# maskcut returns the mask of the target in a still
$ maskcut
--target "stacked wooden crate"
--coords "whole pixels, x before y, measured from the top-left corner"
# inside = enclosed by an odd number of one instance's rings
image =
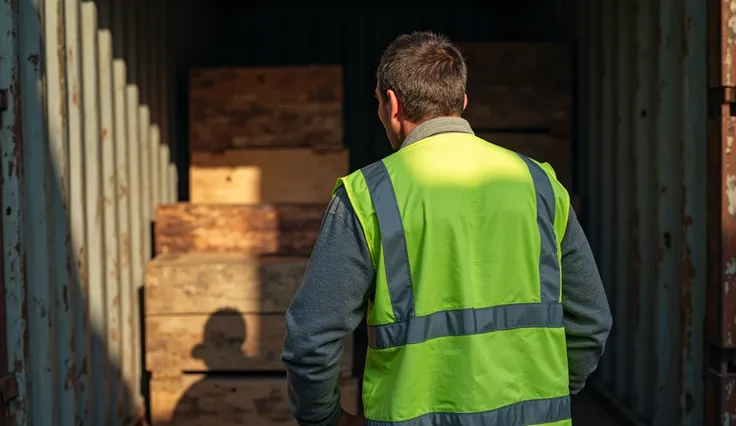
[[[160,206],[156,219],[156,258],[149,264],[145,299],[147,368],[152,376],[150,384],[151,419],[154,425],[237,425],[262,426],[294,424],[288,409],[283,367],[280,358],[284,334],[284,314],[301,281],[335,180],[348,172],[348,154],[342,145],[342,80],[340,67],[310,67],[263,69],[203,69],[193,71],[190,78],[190,202]],[[345,406],[354,411],[357,400],[357,380],[352,377],[352,337],[345,338],[340,381]]]

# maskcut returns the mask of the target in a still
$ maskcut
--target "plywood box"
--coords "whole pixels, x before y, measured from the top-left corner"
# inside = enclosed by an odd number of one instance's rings
[[[348,150],[318,151],[306,148],[293,149],[264,149],[230,150],[220,153],[193,152],[191,156],[190,179],[190,199],[191,203],[216,204],[304,203],[327,202],[330,198],[337,179],[348,174],[349,170]]]
[[[468,103],[464,116],[475,129],[537,128],[550,130],[556,134],[569,135],[571,131],[572,101],[572,58],[569,46],[558,44],[511,43],[467,43],[458,45],[466,60],[468,71],[468,81],[467,85]]]
[[[221,252],[238,252],[257,255],[273,254],[301,256],[309,256],[315,243],[327,202],[320,204],[241,205],[207,205],[180,203],[160,205],[157,210],[155,228],[156,253]]]
[[[225,307],[248,313],[266,312],[283,312],[287,310],[292,298],[302,281],[309,259],[305,257],[268,257],[252,256],[240,253],[188,253],[184,254],[160,254],[148,264],[146,272],[145,299],[146,315],[175,315],[213,312]]]
[[[543,133],[527,133],[497,132],[485,133],[481,132],[476,135],[485,140],[532,158],[541,162],[548,162],[554,169],[558,179],[567,189],[571,191],[573,166],[572,161],[572,142],[570,137],[563,136],[557,137]]]
[[[285,327],[285,318],[283,313],[244,313],[231,308],[224,308],[210,314],[160,315],[146,317],[146,368],[155,377],[174,377],[186,372],[231,372],[280,371],[285,369],[280,357],[284,345]],[[343,351],[341,370],[346,377],[352,375],[353,355],[352,335],[343,340]]]
[[[342,69],[338,66],[309,66],[305,67],[251,68],[205,68],[191,70],[189,81],[189,94],[190,150],[195,151],[213,152],[236,148],[267,147],[292,147],[299,146],[341,148],[343,136],[342,111]]]
[[[202,375],[188,375],[177,378],[153,379],[150,386],[151,402],[151,421],[154,426],[170,425],[174,426],[297,426],[290,412],[284,379],[208,378]],[[355,379],[341,380],[341,404],[346,411],[356,414],[359,382]]]

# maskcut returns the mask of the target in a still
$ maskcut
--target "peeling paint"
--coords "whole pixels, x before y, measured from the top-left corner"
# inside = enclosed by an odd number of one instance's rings
[[[729,215],[736,216],[736,175],[726,173],[726,195],[728,199],[728,203],[727,208]]]

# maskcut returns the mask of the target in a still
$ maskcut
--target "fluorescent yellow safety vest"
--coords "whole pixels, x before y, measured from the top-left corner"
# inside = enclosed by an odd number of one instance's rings
[[[570,198],[550,167],[466,133],[446,133],[416,142],[383,159],[338,180],[335,190],[343,185],[364,231],[376,272],[375,295],[370,299],[367,316],[369,345],[363,384],[363,398],[367,426],[571,425],[568,367],[561,295],[560,243],[566,228]]]

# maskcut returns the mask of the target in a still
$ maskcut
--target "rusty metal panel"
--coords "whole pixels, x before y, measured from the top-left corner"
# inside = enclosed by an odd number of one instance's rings
[[[109,376],[108,397],[106,401],[105,418],[106,424],[114,424],[118,418],[118,404],[121,373],[119,367],[121,363],[121,325],[120,294],[121,290],[118,224],[118,205],[116,201],[118,190],[116,155],[117,146],[119,142],[116,137],[116,124],[114,120],[114,103],[112,35],[109,29],[109,1],[98,1],[101,29],[97,30],[98,46],[98,70],[100,113],[100,124],[103,211],[103,235],[105,259],[104,263],[105,277],[105,299],[106,327],[104,335],[108,353]]]
[[[137,290],[143,277],[143,229],[144,223],[142,213],[141,168],[141,152],[139,140],[138,119],[138,87],[129,83],[126,88],[126,118],[129,156],[128,161],[130,190],[129,188],[131,222],[130,220],[131,274],[132,284],[129,290],[132,311],[131,320],[134,325],[132,329],[133,354],[131,368],[133,383],[133,392],[137,395],[139,390],[138,379],[141,373],[141,369],[139,365],[140,335],[137,325],[139,321],[137,314],[138,295]]]
[[[133,305],[134,301],[131,253],[131,198],[130,193],[128,125],[126,112],[127,98],[127,72],[126,61],[122,58],[125,39],[124,14],[124,4],[120,1],[113,1],[111,8],[112,18],[110,23],[112,34],[114,61],[113,59],[114,135],[116,148],[115,157],[117,186],[116,190],[117,216],[117,239],[119,254],[119,270],[120,288],[119,293],[121,333],[120,338],[120,366],[122,380],[119,385],[118,411],[122,419],[131,415],[130,399],[133,393],[130,384],[134,383],[133,374],[133,364],[137,356],[133,340],[134,336]]]
[[[85,181],[81,98],[82,88],[81,57],[80,4],[79,0],[65,0],[64,4],[66,73],[67,87],[67,129],[69,166],[69,213],[71,242],[70,255],[72,302],[74,308],[74,361],[71,382],[77,393],[75,415],[77,424],[88,420],[90,403],[90,384],[89,365],[90,341],[88,298],[87,247],[86,240]]]
[[[50,424],[67,425],[128,424],[142,414],[140,396],[141,371],[139,318],[137,302],[145,258],[143,242],[151,237],[148,222],[144,222],[141,190],[131,198],[129,188],[134,176],[141,187],[141,156],[155,150],[140,141],[139,111],[149,108],[138,101],[136,81],[126,81],[130,62],[135,65],[139,28],[128,21],[139,12],[121,0],[82,1],[78,0],[32,0],[21,2],[0,2],[0,129],[0,179],[2,279],[1,335],[8,348],[0,354],[1,372],[8,369],[15,382],[0,374],[3,386],[18,384],[10,398],[10,419],[5,419],[5,405],[0,413],[1,424]],[[167,176],[170,166],[162,162],[167,152],[157,146],[149,167],[163,166]],[[160,128],[145,118],[146,130],[156,140]],[[148,23],[155,26],[161,18],[150,14]]]
[[[100,112],[100,101],[98,65],[97,12],[95,3],[86,1],[82,3],[80,18],[81,26],[82,86],[82,105],[84,129],[84,160],[85,180],[86,240],[88,263],[87,268],[89,283],[89,304],[91,335],[90,376],[94,378],[92,382],[92,424],[105,424],[104,414],[109,396],[109,369],[107,361],[107,346],[103,337],[107,335],[106,296],[106,280],[107,276],[105,264],[104,230],[103,187]]]
[[[69,242],[70,235],[69,222],[69,181],[67,123],[67,97],[64,34],[64,0],[45,0],[43,4],[45,48],[46,106],[46,118],[48,126],[49,165],[48,169],[52,174],[48,187],[48,195],[50,204],[52,239],[50,246],[53,272],[52,285],[54,289],[53,318],[52,328],[54,335],[51,341],[55,352],[53,371],[54,377],[53,386],[47,386],[56,396],[52,410],[56,412],[56,421],[62,424],[72,424],[76,421],[75,398],[75,389],[73,385],[74,365],[73,328],[74,310],[71,287],[76,285],[72,280],[69,268],[70,251]]]
[[[616,2],[578,1],[579,112],[578,121],[580,138],[576,158],[581,159],[578,188],[585,203],[581,219],[597,258],[614,318],[614,327],[599,369],[591,382],[626,408],[631,418],[649,425],[704,425],[704,342],[706,250],[705,230],[706,160],[706,113],[706,4],[695,0],[623,0]]]
[[[49,186],[54,184],[54,176],[48,174],[48,140],[46,122],[44,76],[45,58],[43,47],[43,22],[40,2],[31,0],[19,3],[19,37],[20,75],[22,150],[22,201],[21,208],[25,214],[22,220],[24,237],[20,247],[24,252],[26,275],[26,344],[28,348],[25,378],[29,385],[29,403],[32,408],[54,399],[54,386],[43,386],[44,383],[53,383],[54,357],[52,320],[53,316],[50,269]],[[50,423],[55,416],[53,403],[44,413],[33,413],[34,421],[41,423]],[[33,217],[29,217],[28,212],[34,212]]]
[[[709,21],[710,37],[708,41],[708,65],[710,89],[709,96],[709,128],[708,141],[709,179],[708,208],[710,214],[708,224],[709,247],[708,338],[710,349],[708,376],[708,422],[728,424],[736,417],[736,400],[733,396],[733,388],[736,383],[736,371],[734,367],[734,350],[736,346],[736,192],[733,187],[736,182],[736,162],[733,151],[733,144],[736,137],[736,119],[734,115],[734,105],[736,98],[734,91],[736,68],[733,62],[736,51],[736,2],[728,0],[718,1],[709,1]]]
[[[736,0],[708,0],[708,15],[713,18],[709,21],[708,32],[709,37],[708,66],[709,87],[713,88],[732,87],[736,86],[736,67],[733,63],[736,59]]]
[[[3,284],[5,292],[5,306],[8,371],[18,378],[18,396],[10,405],[10,412],[14,419],[14,424],[22,425],[27,423],[28,390],[24,378],[27,367],[28,349],[26,335],[27,312],[26,307],[26,273],[24,253],[22,249],[22,180],[23,176],[22,163],[23,142],[21,127],[21,98],[19,53],[18,46],[19,37],[18,28],[19,13],[17,2],[1,2],[0,7],[0,31],[9,36],[0,38],[0,88],[5,91],[5,107],[0,116],[2,120],[0,130],[0,165],[2,188],[2,202]]]
[[[633,351],[632,362],[632,388],[630,400],[634,412],[640,417],[647,417],[653,402],[653,376],[651,367],[654,363],[654,355],[650,345],[652,341],[654,330],[650,314],[653,297],[651,283],[655,282],[656,251],[658,232],[654,215],[657,190],[652,165],[655,161],[654,146],[650,141],[654,138],[653,112],[656,101],[653,89],[656,85],[654,49],[655,50],[656,28],[651,25],[655,20],[658,12],[651,2],[639,2],[634,4],[634,15],[632,20],[636,23],[634,39],[634,55],[632,59],[634,72],[634,103],[631,109],[633,129],[632,137],[634,160],[633,173],[637,190],[635,194],[635,209],[631,212],[634,243],[632,250],[632,264],[634,269],[631,284],[631,309],[630,316],[631,324],[632,346],[640,349]]]
[[[125,60],[115,59],[113,63],[114,114],[116,150],[115,154],[117,186],[117,240],[120,256],[119,263],[121,327],[121,354],[120,365],[122,380],[119,388],[120,396],[119,400],[120,412],[124,414],[127,401],[126,386],[133,381],[132,370],[132,365],[136,355],[133,351],[133,300],[132,290],[133,286],[132,273],[130,235],[131,236],[128,152],[127,120],[126,111],[126,89],[127,79]]]
[[[682,304],[681,320],[678,331],[681,341],[679,355],[682,385],[678,390],[678,399],[683,418],[682,423],[688,425],[701,425],[706,414],[704,371],[706,362],[705,345],[706,338],[703,327],[706,314],[707,276],[706,231],[707,223],[707,186],[707,148],[703,146],[703,138],[707,131],[705,119],[707,115],[707,69],[703,65],[707,60],[707,49],[702,48],[707,42],[707,11],[700,0],[685,0],[682,19],[684,33],[682,49],[683,83],[684,87],[682,125],[682,151],[678,159],[682,165],[682,208],[680,228],[682,243],[680,269],[682,282],[680,292]]]

